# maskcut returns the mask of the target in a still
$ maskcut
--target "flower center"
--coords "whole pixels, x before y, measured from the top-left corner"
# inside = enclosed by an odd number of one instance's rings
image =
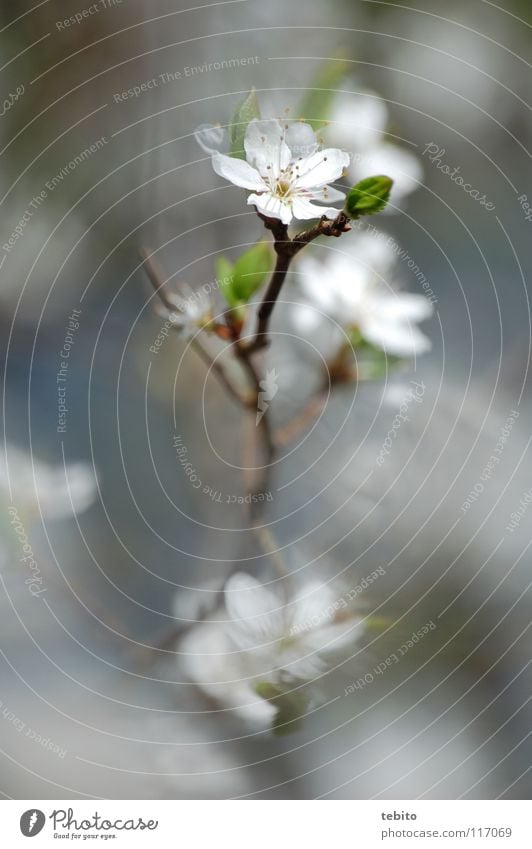
[[[291,185],[289,181],[283,180],[279,180],[277,183],[277,192],[278,196],[282,197],[286,197],[290,193]]]

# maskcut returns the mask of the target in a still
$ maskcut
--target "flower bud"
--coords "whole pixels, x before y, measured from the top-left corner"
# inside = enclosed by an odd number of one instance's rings
[[[366,178],[353,186],[346,198],[346,211],[353,218],[357,218],[364,215],[372,215],[382,212],[385,208],[388,202],[393,182],[391,178],[383,175],[379,175]]]

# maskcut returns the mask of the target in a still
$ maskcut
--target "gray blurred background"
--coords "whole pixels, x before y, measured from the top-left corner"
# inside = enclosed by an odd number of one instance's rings
[[[530,512],[511,533],[506,527],[532,483],[529,453],[530,239],[532,230],[518,199],[530,186],[532,20],[528,2],[371,2],[310,0],[302,5],[252,0],[194,5],[124,0],[63,29],[57,23],[87,6],[50,1],[38,4],[4,2],[0,20],[3,96],[25,89],[0,119],[1,243],[5,243],[32,200],[75,156],[102,137],[101,147],[49,191],[0,267],[4,436],[8,443],[53,465],[86,460],[98,473],[98,496],[90,509],[54,520],[30,510],[25,525],[48,591],[33,598],[24,582],[18,543],[9,524],[7,489],[2,502],[0,749],[2,794],[14,798],[270,798],[525,798],[529,797]],[[252,85],[265,100],[289,108],[301,98],[322,61],[342,55],[353,65],[348,89],[377,91],[390,108],[389,136],[420,156],[425,179],[401,210],[378,220],[424,271],[438,300],[429,325],[433,351],[385,382],[338,390],[309,438],[283,450],[273,473],[268,519],[291,567],[352,585],[381,565],[387,573],[364,594],[364,608],[389,623],[329,677],[329,693],[343,697],[308,717],[303,730],[282,740],[248,733],[204,699],[179,673],[173,642],[175,596],[189,588],[220,585],[236,565],[259,574],[272,567],[245,529],[246,511],[214,502],[191,488],[176,463],[172,437],[180,432],[202,479],[223,493],[244,493],[240,472],[241,414],[192,353],[172,337],[155,357],[148,351],[161,326],[137,254],[141,246],[157,249],[164,268],[197,287],[214,279],[214,253],[257,240],[262,229],[237,189],[221,182],[192,136],[198,124],[224,122]],[[407,636],[430,620],[438,626],[402,663],[371,685],[344,697],[344,687],[386,658]],[[396,412],[396,399],[413,378],[427,387],[383,468],[375,472],[375,458]],[[82,310],[69,370],[67,432],[57,434],[57,371],[71,309]],[[274,416],[281,426],[294,411],[298,347],[290,353],[281,341],[270,352],[282,375]],[[480,206],[421,154],[429,142],[445,149],[445,159],[496,205],[493,213]],[[468,511],[460,508],[478,481],[512,411],[518,411],[499,464]],[[187,74],[184,70],[237,57],[259,57],[253,65]],[[166,73],[177,77],[124,101],[114,96]],[[414,292],[417,282],[403,262],[397,280]]]

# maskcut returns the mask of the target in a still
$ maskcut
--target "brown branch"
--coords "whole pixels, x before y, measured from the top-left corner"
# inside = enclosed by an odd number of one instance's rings
[[[252,495],[266,492],[269,484],[270,466],[275,454],[275,447],[268,413],[266,410],[255,428],[261,444],[263,457],[258,459],[263,465],[257,482],[249,488]],[[252,361],[248,347],[236,340],[235,345],[236,354],[242,366],[248,375],[254,388],[254,394],[253,415],[257,414],[257,407],[260,388],[260,376]],[[251,518],[256,520],[257,507],[263,502],[252,502],[250,506]]]
[[[350,230],[350,219],[345,211],[340,211],[335,219],[328,219],[325,215],[312,227],[296,235],[292,240],[289,236],[287,226],[278,219],[267,217],[257,211],[259,218],[263,221],[265,228],[272,232],[274,239],[274,246],[277,256],[277,261],[265,294],[258,311],[256,332],[251,342],[247,344],[247,349],[250,353],[268,346],[268,329],[271,316],[281,290],[286,278],[292,259],[308,244],[321,236],[338,237]]]
[[[249,346],[249,352],[254,351],[267,346],[269,344],[267,335],[270,318],[284,282],[291,262],[291,257],[284,252],[278,253],[276,264],[274,271],[263,300],[259,308],[257,316],[257,326],[254,338]]]
[[[343,233],[351,231],[350,219],[345,211],[341,211],[334,219],[329,219],[324,215],[314,227],[313,227],[295,236],[292,241],[295,249],[294,254],[311,242],[321,236],[325,236],[339,238]]]

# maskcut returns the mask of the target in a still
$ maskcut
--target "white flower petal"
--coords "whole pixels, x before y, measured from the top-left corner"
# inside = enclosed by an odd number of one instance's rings
[[[266,648],[272,643],[281,638],[284,630],[284,610],[283,605],[278,596],[249,575],[242,573],[237,573],[228,580],[225,590],[225,603],[228,615],[231,620],[231,633],[235,637],[237,644],[245,648],[255,647],[259,649]]]
[[[323,321],[323,316],[313,305],[302,303],[298,303],[291,311],[291,318],[294,325],[299,332],[306,335],[313,332]]]
[[[220,153],[226,153],[228,149],[228,135],[226,129],[215,125],[205,124],[200,126],[194,131],[194,136],[197,142],[204,151],[209,154]]]
[[[304,348],[312,358],[318,358],[318,366],[322,367],[323,361],[327,362],[333,359],[346,339],[341,327],[329,318],[327,314],[320,311],[310,304],[300,303],[291,310],[290,317],[296,331],[311,343],[311,349]]]
[[[312,628],[323,626],[329,621],[327,609],[334,602],[335,597],[329,586],[320,582],[312,582],[299,589],[294,597],[293,604],[289,606],[292,630],[305,632]]]
[[[257,191],[264,190],[265,185],[259,173],[246,162],[240,159],[217,153],[212,156],[212,164],[215,172],[237,186]]]
[[[330,622],[317,629],[307,631],[302,637],[302,646],[308,654],[315,652],[323,657],[332,654],[345,650],[346,647],[351,646],[361,637],[364,629],[359,620],[351,617],[341,622]]]
[[[179,654],[179,665],[189,679],[195,683],[210,697],[224,707],[257,727],[264,728],[269,726],[275,714],[275,707],[257,695],[251,687],[256,678],[254,669],[249,664],[250,658],[246,653],[236,651],[219,623],[204,622],[190,629],[181,640],[178,646]]]
[[[324,215],[330,218],[335,218],[339,210],[329,207],[323,207],[305,198],[298,196],[294,196],[292,203],[292,209],[293,217],[299,220],[304,220],[320,218]]]
[[[381,308],[381,315],[384,321],[389,321],[406,322],[410,321],[415,322],[420,322],[431,317],[433,313],[433,306],[423,295],[401,292],[394,296],[391,295],[382,299]]]
[[[312,681],[317,678],[325,672],[327,668],[327,661],[312,649],[308,650],[302,643],[298,643],[297,645],[285,651],[280,661],[279,669],[282,669],[285,679],[287,676],[297,681]]]
[[[334,145],[352,151],[360,151],[365,150],[381,142],[388,120],[388,111],[386,105],[377,95],[368,92],[363,94],[355,94],[347,93],[338,95],[333,107],[327,132],[328,137]]]
[[[261,194],[253,194],[248,197],[247,201],[248,205],[255,205],[260,213],[269,217],[280,219],[284,224],[288,224],[292,221],[293,215],[291,207],[269,192]]]
[[[348,153],[334,148],[330,148],[317,152],[294,164],[294,172],[296,176],[294,187],[311,190],[333,182],[341,177],[344,169],[348,167],[350,158]]]
[[[314,131],[310,125],[299,121],[291,122],[285,132],[285,140],[291,152],[292,158],[301,157],[307,157],[314,153],[318,147],[318,143]]]
[[[325,203],[336,203],[345,200],[346,193],[337,189],[330,185],[328,185],[320,189],[315,192],[315,199]]]
[[[244,145],[248,162],[264,177],[279,177],[281,171],[287,168],[291,158],[289,149],[284,139],[285,131],[276,119],[265,120],[253,119],[248,126],[245,135]]]
[[[397,249],[394,250],[395,240],[387,234],[383,232],[374,233],[373,231],[367,232],[356,230],[354,238],[350,240],[352,249],[352,255],[357,257],[362,264],[369,268],[381,277],[386,277],[388,273],[397,262]]]
[[[410,357],[422,354],[431,349],[431,342],[415,325],[387,323],[376,318],[366,321],[361,328],[362,333],[368,341],[381,348],[388,354],[403,357]]]
[[[95,475],[90,465],[82,462],[54,466],[44,463],[21,450],[8,444],[5,451],[0,452],[0,490],[6,493],[21,509],[30,513],[42,511],[44,517],[50,519],[59,519],[86,510],[94,501],[97,494],[97,483]],[[8,484],[8,469],[9,475],[10,491]]]
[[[322,312],[327,315],[331,315],[334,310],[336,302],[335,294],[333,288],[328,284],[327,275],[327,271],[324,265],[309,257],[301,260],[296,268],[301,282],[301,287],[304,293],[311,301],[316,311]]]

